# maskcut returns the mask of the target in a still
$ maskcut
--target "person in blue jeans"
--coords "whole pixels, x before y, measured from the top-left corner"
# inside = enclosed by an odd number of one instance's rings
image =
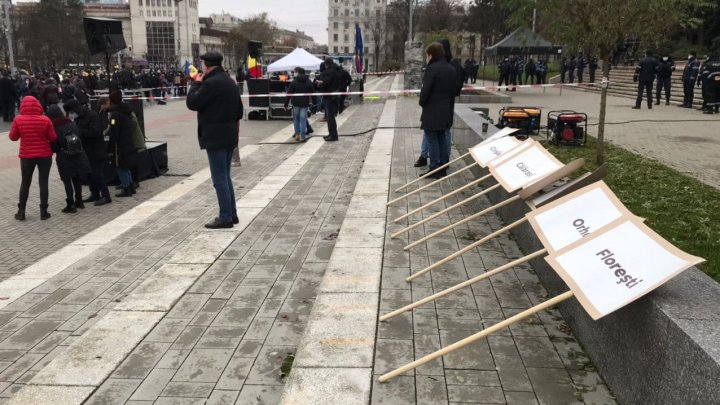
[[[210,51],[200,56],[203,74],[200,78],[196,77],[191,86],[186,99],[186,105],[190,110],[197,111],[198,129],[198,139],[200,148],[206,150],[213,184],[216,192],[219,208],[219,214],[215,219],[204,226],[209,229],[226,228],[231,228],[239,222],[231,173],[233,151],[238,145],[239,122],[243,114],[243,105],[235,83],[222,67],[223,56],[218,51]]]
[[[293,112],[294,137],[297,142],[304,141],[307,134],[308,114],[311,98],[310,94],[314,93],[314,86],[310,81],[304,69],[298,66],[294,70],[294,78],[286,92],[287,95],[284,108],[288,109],[292,100]],[[305,94],[300,96],[293,96],[293,94]]]
[[[447,62],[443,45],[435,41],[427,47],[426,52],[428,65],[424,75],[419,101],[422,108],[421,119],[421,127],[424,131],[424,137],[427,141],[428,149],[429,171],[433,171],[448,162],[449,154],[449,146],[448,133],[453,121],[453,110],[456,91],[456,73],[454,68]],[[427,177],[437,179],[447,176],[446,169],[442,169]]]

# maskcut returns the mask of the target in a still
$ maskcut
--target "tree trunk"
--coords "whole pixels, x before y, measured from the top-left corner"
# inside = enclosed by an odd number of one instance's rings
[[[606,113],[607,93],[607,89],[609,82],[609,77],[610,65],[609,63],[610,51],[604,50],[601,55],[603,64],[602,68],[601,95],[598,131],[597,135],[596,164],[601,165],[605,162],[604,139],[605,121]]]

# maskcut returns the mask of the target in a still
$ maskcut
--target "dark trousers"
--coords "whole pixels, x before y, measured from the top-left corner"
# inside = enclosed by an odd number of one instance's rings
[[[569,83],[574,83],[575,75],[574,70],[570,70],[569,73]]]
[[[449,144],[448,139],[449,131],[444,130],[438,131],[429,131],[425,130],[424,135],[427,140],[429,149],[429,169],[433,170],[442,165],[448,163],[449,153]]]
[[[500,75],[500,79],[498,85],[498,86],[502,86],[504,82],[505,85],[509,85],[509,75],[507,74],[502,74]]]
[[[638,83],[638,88],[636,102],[636,107],[640,107],[642,103],[643,93],[644,91],[647,96],[647,104],[649,108],[652,108],[652,95],[653,81],[643,81]]]
[[[578,69],[577,72],[578,79],[578,83],[583,83],[583,77],[584,69]]]
[[[532,73],[531,74],[527,74],[525,80],[525,84],[533,84],[533,83],[536,79],[536,75]]]
[[[658,104],[661,98],[661,94],[664,87],[665,91],[665,98],[666,102],[669,102],[671,95],[671,77],[665,78],[658,78],[658,85],[656,91],[656,100]]]
[[[109,190],[107,186],[106,181],[104,174],[104,169],[106,164],[106,160],[102,159],[97,160],[89,160],[92,172],[89,183],[91,194],[94,196],[106,197],[106,198],[110,199]]]
[[[561,71],[560,74],[561,79],[561,83],[565,83],[566,79],[566,71]]]
[[[82,202],[82,192],[81,181],[78,175],[67,180],[63,180],[64,187],[66,195],[66,201],[68,205],[72,205],[76,202]]]
[[[693,101],[694,95],[694,81],[692,80],[683,80],[684,99],[683,102],[684,105],[691,106]]]
[[[594,69],[590,69],[589,72],[589,77],[590,83],[595,83],[595,74],[596,70]]]
[[[21,185],[19,195],[19,204],[24,207],[26,205],[29,194],[29,189],[31,184],[34,171],[36,166],[38,167],[39,175],[38,179],[40,191],[40,200],[41,206],[47,206],[49,193],[48,190],[48,182],[50,170],[52,163],[52,157],[45,158],[21,159]]]
[[[233,149],[214,149],[207,152],[212,181],[216,192],[219,208],[219,213],[218,217],[223,223],[232,222],[233,218],[237,216],[237,211],[233,183],[232,185],[231,168]]]
[[[325,98],[324,103],[325,117],[327,121],[328,133],[330,137],[337,137],[338,135],[336,119],[337,105],[337,101],[334,96],[330,98]]]
[[[4,100],[0,102],[0,107],[2,110],[4,122],[10,122],[13,120],[15,113],[15,100]]]

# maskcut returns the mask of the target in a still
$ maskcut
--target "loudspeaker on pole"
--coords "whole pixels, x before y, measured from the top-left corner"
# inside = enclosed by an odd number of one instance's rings
[[[91,54],[94,55],[100,53],[112,54],[127,48],[123,34],[122,21],[103,18],[90,18],[86,17],[82,20],[87,43]]]

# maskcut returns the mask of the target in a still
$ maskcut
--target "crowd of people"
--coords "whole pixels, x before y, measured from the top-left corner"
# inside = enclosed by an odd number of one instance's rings
[[[715,55],[708,55],[702,63],[698,59],[694,53],[690,53],[683,69],[681,78],[683,85],[683,102],[679,107],[692,108],[696,87],[701,88],[702,104],[700,110],[706,114],[720,113],[720,58]],[[638,83],[638,90],[634,109],[640,109],[644,94],[647,96],[647,108],[652,109],[653,88],[656,80],[657,84],[655,95],[655,105],[660,104],[662,93],[664,89],[666,106],[670,104],[672,76],[676,69],[675,63],[669,55],[664,55],[658,60],[651,52],[647,52],[645,57],[641,59],[635,69],[634,81]]]
[[[498,86],[508,86],[505,91],[516,91],[516,86],[526,84],[546,84],[548,69],[546,60],[540,59],[536,63],[531,57],[526,61],[521,57],[514,57],[505,57],[499,66],[499,82]]]
[[[85,208],[85,202],[101,206],[112,202],[105,175],[106,168],[111,165],[115,168],[118,179],[120,192],[114,197],[129,197],[136,193],[137,184],[132,175],[137,152],[145,148],[145,138],[138,120],[129,104],[124,102],[121,90],[110,91],[109,97],[99,97],[95,110],[90,107],[90,96],[94,91],[93,75],[70,73],[64,79],[58,71],[47,75],[28,75],[26,71],[20,71],[15,79],[6,71],[0,81],[0,97],[4,120],[13,122],[8,135],[11,141],[19,141],[21,181],[16,219],[22,221],[26,219],[26,207],[34,172],[37,167],[40,192],[40,218],[45,221],[52,215],[48,212],[49,190],[49,175],[54,155],[59,176],[65,188],[66,205],[61,212],[70,214]],[[86,182],[89,186],[90,195],[83,198],[83,186]],[[15,107],[19,101],[19,114],[15,116]]]

